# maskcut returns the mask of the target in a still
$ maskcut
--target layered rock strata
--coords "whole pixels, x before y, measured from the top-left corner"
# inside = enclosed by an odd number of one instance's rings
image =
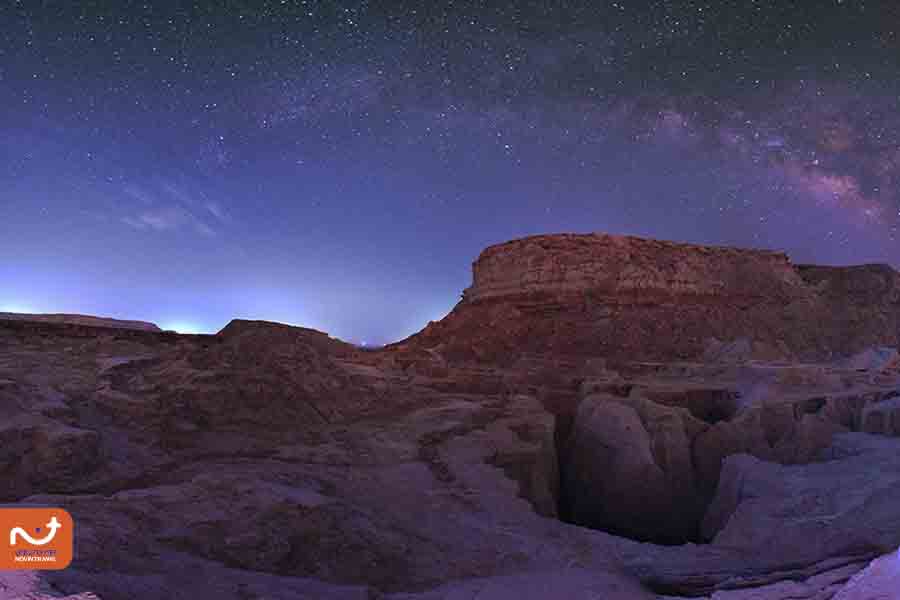
[[[785,358],[819,360],[850,354],[871,346],[897,346],[900,341],[900,274],[887,266],[876,265],[840,268],[793,265],[785,254],[778,252],[692,245],[602,234],[536,235],[486,248],[473,265],[473,282],[450,315],[396,348],[432,348],[451,360],[509,363],[527,351],[577,357],[602,356],[614,360],[680,360],[701,358],[711,342],[744,339],[751,357],[766,359]]]

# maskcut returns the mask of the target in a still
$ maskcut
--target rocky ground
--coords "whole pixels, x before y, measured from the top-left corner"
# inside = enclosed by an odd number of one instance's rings
[[[482,277],[476,269],[476,287],[449,317],[406,342],[380,351],[363,351],[316,331],[262,322],[235,321],[215,336],[193,336],[88,322],[0,321],[0,502],[58,505],[70,510],[76,521],[76,561],[64,572],[0,573],[0,598],[141,599],[380,599],[384,600],[597,598],[613,600],[694,597],[717,599],[900,599],[900,356],[887,345],[900,331],[886,327],[881,338],[870,327],[843,351],[817,357],[797,341],[773,343],[771,330],[756,338],[751,327],[736,337],[710,335],[690,355],[625,358],[604,343],[564,345],[568,328],[586,318],[582,305],[562,299],[539,315],[526,286],[489,285],[490,308],[471,329]],[[497,361],[496,349],[513,346],[525,330],[533,340]],[[877,298],[882,323],[895,323],[891,299]],[[597,287],[562,270],[576,292]],[[679,300],[689,312],[710,299],[687,295]],[[778,277],[792,281],[792,266],[776,257]],[[739,253],[707,267],[722,276]],[[532,266],[564,264],[552,256],[526,260]],[[853,318],[877,310],[862,303],[853,308]],[[744,310],[723,302],[718,311]]]

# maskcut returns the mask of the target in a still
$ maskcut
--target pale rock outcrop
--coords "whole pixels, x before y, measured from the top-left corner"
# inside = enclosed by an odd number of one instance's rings
[[[54,589],[43,579],[39,571],[0,571],[0,600],[103,600],[92,592],[84,592],[72,594],[67,594]]]
[[[883,371],[900,370],[900,353],[894,348],[878,347],[880,348],[869,348],[840,362],[840,366],[846,369],[872,371]]]
[[[896,499],[900,493],[900,441],[856,433],[837,435],[823,462],[792,466],[781,466],[744,455],[731,456],[725,461],[717,494],[703,522],[704,532],[716,546],[745,549],[763,549],[773,557],[790,557],[797,563],[811,563],[838,556],[872,552],[884,553],[900,545],[900,514],[896,509]]]
[[[895,550],[900,543],[900,515],[895,500],[900,489],[900,440],[860,433],[836,435],[833,444],[813,464],[784,466],[745,455],[731,456],[726,460],[717,494],[704,519],[704,533],[713,540],[709,545],[625,549],[624,560],[630,570],[659,593],[683,596],[709,596],[718,600],[757,599],[831,598],[856,572],[862,571],[872,559]]]
[[[739,454],[749,454],[760,459],[787,464],[803,463],[811,460],[823,449],[829,446],[834,435],[850,430],[842,422],[819,412],[820,402],[802,401],[795,403],[782,401],[765,403],[744,410],[730,420],[716,423],[698,435],[693,444],[694,462],[706,493],[710,495],[716,487],[723,462],[729,456]]]
[[[900,552],[894,552],[877,559],[856,575],[836,593],[832,600],[900,600]]]

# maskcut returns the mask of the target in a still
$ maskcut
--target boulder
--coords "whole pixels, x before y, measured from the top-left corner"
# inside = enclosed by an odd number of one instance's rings
[[[697,493],[691,459],[691,438],[706,426],[689,415],[688,410],[661,406],[635,394],[626,399],[616,396],[596,394],[584,398],[578,407],[564,453],[564,480],[567,518],[573,522],[637,539],[676,543],[695,537],[697,524],[702,507]]]
[[[716,423],[697,436],[693,446],[694,464],[705,495],[711,496],[717,485],[724,460],[731,455],[746,453],[770,459],[774,458],[774,452],[767,439],[762,417],[763,413],[759,410],[750,410],[739,415],[735,419]]]

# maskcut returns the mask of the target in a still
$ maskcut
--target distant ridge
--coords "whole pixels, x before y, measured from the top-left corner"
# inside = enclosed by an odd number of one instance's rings
[[[33,314],[0,312],[0,320],[13,321],[39,322],[46,323],[79,325],[84,326],[136,330],[158,332],[162,331],[157,325],[148,322],[129,320],[123,320],[76,314]]]

